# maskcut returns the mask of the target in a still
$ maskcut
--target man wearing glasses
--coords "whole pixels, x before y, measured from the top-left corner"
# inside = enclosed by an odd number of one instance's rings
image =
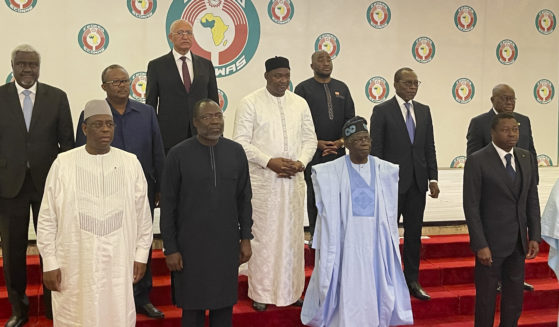
[[[159,203],[160,180],[164,164],[164,153],[162,140],[156,116],[152,107],[129,98],[129,90],[130,80],[127,72],[121,65],[111,65],[104,69],[101,76],[102,80],[102,88],[107,94],[106,100],[110,107],[115,125],[114,136],[111,146],[127,151],[136,155],[141,164],[148,185],[148,196],[152,217],[154,209]],[[142,280],[134,285],[134,295],[137,311],[152,318],[163,318],[164,314],[152,305],[149,298],[149,294],[152,287],[152,278],[150,266],[150,261],[148,261],[146,273]],[[76,133],[76,146],[86,145],[86,137],[82,129],[84,111],[80,116]],[[151,260],[151,251],[149,257]]]
[[[194,43],[193,29],[191,24],[184,20],[177,20],[171,24],[168,37],[174,48],[167,54],[149,62],[147,72],[146,103],[156,109],[166,153],[176,144],[197,134],[196,129],[193,124],[192,113],[193,107],[196,102],[204,98],[209,98],[218,103],[219,102],[215,72],[211,61],[193,54],[190,50]]]
[[[491,143],[491,123],[496,114],[503,112],[508,112],[513,114],[518,123],[519,135],[517,146],[530,152],[533,160],[537,168],[537,154],[534,145],[532,134],[530,121],[528,117],[514,112],[516,101],[515,93],[513,88],[506,84],[498,84],[493,88],[492,93],[491,100],[493,107],[487,112],[477,116],[471,119],[467,133],[467,157]],[[524,282],[524,289],[528,291],[534,291],[533,285]],[[536,169],[536,182],[540,181]],[[500,284],[498,289],[500,292]]]
[[[413,100],[417,93],[420,82],[416,74],[412,69],[405,67],[396,71],[394,78],[394,86],[397,94],[391,99],[374,107],[371,119],[371,135],[372,143],[371,154],[379,158],[399,165],[398,206],[398,218],[403,215],[404,239],[403,258],[405,278],[411,295],[421,300],[429,300],[430,296],[424,291],[418,280],[419,272],[422,224],[426,200],[426,191],[433,198],[437,198],[439,194],[437,165],[432,120],[429,107]]]

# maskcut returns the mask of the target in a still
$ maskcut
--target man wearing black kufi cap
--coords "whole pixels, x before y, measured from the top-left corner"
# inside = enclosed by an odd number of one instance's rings
[[[266,309],[266,304],[284,306],[296,303],[300,304],[299,300],[304,288],[304,233],[303,229],[305,188],[303,173],[305,167],[312,158],[317,146],[317,140],[309,107],[304,99],[289,91],[290,72],[289,61],[283,57],[275,57],[267,60],[265,64],[266,71],[264,75],[267,85],[243,98],[237,110],[233,139],[243,145],[249,162],[250,175],[253,192],[252,204],[253,208],[253,225],[252,256],[248,264],[249,297],[254,301],[253,305],[256,310],[261,311]]]

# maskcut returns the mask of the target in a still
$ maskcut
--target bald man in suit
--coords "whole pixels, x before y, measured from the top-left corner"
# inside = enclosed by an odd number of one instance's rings
[[[25,293],[26,285],[26,252],[28,240],[29,214],[31,207],[35,231],[46,177],[52,163],[60,152],[72,149],[74,145],[74,138],[71,114],[66,93],[57,88],[38,82],[40,67],[40,54],[29,45],[20,45],[13,50],[11,63],[15,82],[8,83],[0,87],[0,236],[2,240],[3,267],[8,297],[12,307],[12,314],[5,327],[23,326],[28,320],[29,301]],[[45,289],[46,317],[52,317],[50,306],[50,293]]]

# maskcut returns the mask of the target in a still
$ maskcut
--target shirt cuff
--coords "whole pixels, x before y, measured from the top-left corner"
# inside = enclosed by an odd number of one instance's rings
[[[260,165],[263,168],[267,168],[268,162],[269,162],[271,158],[272,160],[271,156],[263,155],[259,157],[258,157],[256,161],[256,163]]]
[[[43,262],[43,272],[46,272],[58,269],[60,268],[57,262],[57,260],[55,256],[50,256],[52,257],[44,257],[42,258]]]
[[[143,263],[147,263],[149,254],[149,249],[137,248],[136,250],[135,261],[138,262]]]
[[[438,181],[436,180],[429,180],[429,183],[432,183],[433,182],[438,184]]]

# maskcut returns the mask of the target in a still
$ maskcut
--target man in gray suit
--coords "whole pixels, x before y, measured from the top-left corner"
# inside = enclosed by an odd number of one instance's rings
[[[164,146],[166,153],[176,144],[198,133],[193,124],[193,106],[199,100],[206,98],[219,102],[215,72],[213,65],[210,61],[194,54],[190,50],[194,41],[192,25],[184,20],[177,20],[171,24],[168,37],[173,45],[173,51],[149,62],[147,70],[146,103],[156,109]]]
[[[35,230],[46,177],[52,163],[59,153],[74,148],[74,138],[70,108],[66,93],[57,88],[38,82],[40,67],[40,54],[29,45],[21,45],[12,50],[11,63],[15,82],[8,83],[0,87],[0,235],[2,242],[3,266],[8,295],[12,308],[12,314],[5,327],[23,326],[28,320],[29,301],[25,293],[26,285],[26,252],[28,240],[29,212],[32,207]],[[52,317],[50,310],[50,294],[45,290],[46,317]]]
[[[493,119],[491,126],[492,143],[469,156],[465,165],[463,185],[463,206],[470,237],[470,246],[476,255],[475,274],[476,297],[475,314],[475,327],[493,326],[497,283],[502,280],[501,312],[500,326],[516,326],[522,310],[524,271],[524,259],[534,259],[539,252],[540,232],[540,211],[538,197],[536,175],[537,167],[529,151],[516,147],[519,135],[518,123],[513,114],[504,112],[496,115]]]

